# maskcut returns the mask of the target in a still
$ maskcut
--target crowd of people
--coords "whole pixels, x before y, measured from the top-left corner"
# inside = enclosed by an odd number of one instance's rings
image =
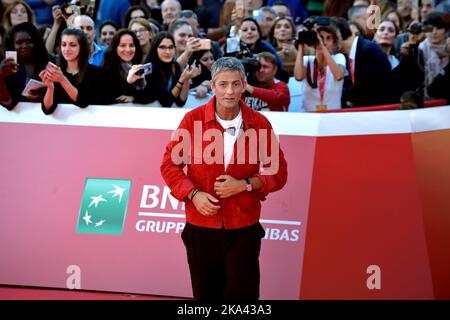
[[[313,111],[399,103],[404,96],[414,97],[418,108],[426,100],[449,98],[449,19],[450,1],[444,0],[305,0],[301,1],[225,0],[178,1],[174,0],[99,0],[90,2],[71,0],[1,0],[0,53],[0,104],[11,111],[20,101],[41,102],[44,114],[52,114],[60,103],[71,103],[83,108],[95,104],[135,103],[144,105],[157,101],[163,107],[184,106],[189,94],[205,99],[210,92],[211,67],[214,61],[223,56],[232,56],[242,60],[247,74],[248,85],[241,98],[254,110],[289,111],[291,97],[288,84],[294,77],[302,88],[302,109]]]

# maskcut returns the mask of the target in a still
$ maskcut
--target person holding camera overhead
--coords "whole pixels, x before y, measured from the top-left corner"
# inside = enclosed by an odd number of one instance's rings
[[[42,107],[43,112],[48,115],[53,113],[59,103],[68,103],[75,104],[82,108],[84,108],[91,104],[97,103],[96,97],[94,89],[99,73],[99,68],[88,63],[89,53],[89,48],[87,40],[84,34],[80,29],[64,29],[62,34],[61,43],[58,58],[58,66],[50,63],[47,66],[39,75],[43,82],[47,87],[46,93],[43,100]]]
[[[344,72],[346,67],[346,61],[343,54],[337,53],[340,45],[340,35],[337,29],[328,22],[324,25],[314,26],[313,20],[307,20],[305,29],[300,32],[298,38],[298,53],[294,71],[295,80],[303,81],[303,109],[307,111],[321,111],[341,108],[341,99],[343,87]],[[315,48],[315,56],[304,56],[305,45]]]

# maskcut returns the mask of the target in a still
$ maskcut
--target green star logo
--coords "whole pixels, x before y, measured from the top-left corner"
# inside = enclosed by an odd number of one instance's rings
[[[81,233],[108,234],[113,235],[122,235],[130,191],[131,187],[131,180],[104,179],[94,178],[86,178],[85,186],[81,203],[76,232]]]

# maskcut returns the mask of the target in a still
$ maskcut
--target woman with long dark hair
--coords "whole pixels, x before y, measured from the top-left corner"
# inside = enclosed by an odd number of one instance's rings
[[[143,88],[138,88],[131,83],[126,82],[129,76],[135,79],[132,82],[143,77],[136,77],[136,71],[140,69],[143,53],[138,39],[134,32],[128,29],[120,29],[114,36],[111,44],[106,51],[104,55],[102,70],[102,103],[106,104],[123,103],[146,103],[148,99],[145,95]]]
[[[181,108],[186,102],[191,79],[199,75],[201,71],[199,67],[193,66],[188,66],[182,71],[180,66],[175,59],[175,42],[173,36],[168,32],[159,32],[153,42],[149,57],[153,67],[153,73],[146,78],[148,83],[145,92],[151,90],[154,96],[152,100],[156,100],[164,107],[171,107],[174,103]]]
[[[11,111],[19,101],[30,101],[35,102],[42,101],[43,93],[37,92],[31,96],[23,97],[22,93],[27,83],[31,79],[39,79],[39,74],[46,66],[49,60],[49,56],[42,39],[39,34],[35,26],[29,22],[25,22],[14,26],[6,33],[4,47],[6,51],[17,51],[17,63],[12,59],[4,59],[0,64],[0,103]]]
[[[82,108],[87,107],[89,104],[97,102],[94,88],[99,72],[99,68],[88,63],[89,55],[89,46],[83,31],[76,29],[65,29],[62,34],[58,57],[58,66],[49,64],[46,69],[41,72],[40,76],[47,88],[47,90],[42,105],[42,109],[45,114],[50,114],[54,112],[58,103],[70,103],[75,104]]]

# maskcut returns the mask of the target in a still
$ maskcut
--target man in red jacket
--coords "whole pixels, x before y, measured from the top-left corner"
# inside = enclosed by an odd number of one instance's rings
[[[257,55],[257,58],[261,66],[259,70],[255,73],[257,83],[253,85],[248,84],[245,95],[243,98],[246,104],[255,110],[262,111],[288,111],[290,100],[290,94],[289,89],[286,83],[282,81],[275,82],[275,75],[277,72],[278,68],[275,56],[269,52],[262,52]]]
[[[215,95],[209,102],[187,113],[167,146],[161,166],[161,172],[174,197],[181,201],[185,201],[187,223],[182,233],[182,238],[186,247],[194,298],[204,300],[225,300],[243,299],[257,300],[259,296],[259,257],[261,241],[265,233],[259,222],[261,202],[269,192],[277,191],[285,185],[287,178],[287,165],[277,139],[268,120],[260,113],[249,108],[240,98],[247,85],[244,68],[238,59],[230,57],[217,59],[212,68],[211,87]],[[182,169],[187,165],[187,173]]]

